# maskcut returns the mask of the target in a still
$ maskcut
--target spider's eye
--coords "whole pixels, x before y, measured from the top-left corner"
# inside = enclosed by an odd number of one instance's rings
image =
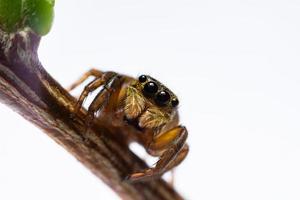
[[[174,107],[178,106],[179,102],[178,99],[174,98],[176,99],[172,99],[171,103],[173,107]]]
[[[143,89],[144,94],[146,95],[150,95],[150,96],[155,94],[158,90],[158,88],[157,84],[151,81],[147,83],[146,83]]]
[[[139,76],[139,82],[144,83],[147,79],[148,78],[144,75],[140,75],[142,76]]]
[[[161,91],[156,95],[155,100],[158,105],[165,105],[170,99],[170,94],[168,92],[164,91]]]

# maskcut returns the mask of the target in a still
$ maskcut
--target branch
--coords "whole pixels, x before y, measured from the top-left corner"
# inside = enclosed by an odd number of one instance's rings
[[[125,176],[139,169],[145,168],[146,164],[139,158],[129,150],[128,146],[123,142],[121,133],[117,133],[111,130],[107,124],[102,124],[98,121],[95,121],[87,140],[83,140],[85,109],[75,116],[72,115],[76,101],[68,92],[45,71],[38,59],[37,53],[40,37],[28,28],[24,30],[16,33],[6,33],[0,30],[0,101],[11,107],[26,119],[34,124],[45,132],[54,140],[79,160],[84,165],[107,184],[123,199],[175,200],[178,199],[183,199],[178,193],[163,180],[159,179],[140,183],[131,183],[123,181]]]

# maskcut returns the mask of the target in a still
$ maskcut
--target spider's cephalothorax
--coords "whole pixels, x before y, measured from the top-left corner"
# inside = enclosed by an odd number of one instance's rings
[[[69,88],[71,90],[91,76],[97,77],[91,83],[87,85],[81,94],[76,105],[75,112],[78,112],[89,93],[102,86],[102,88],[90,105],[88,109],[88,115],[86,119],[87,127],[91,123],[94,117],[95,113],[101,111],[99,117],[114,129],[118,129],[128,137],[128,142],[136,141],[143,145],[149,154],[160,157],[154,168],[150,168],[131,174],[126,178],[131,181],[145,180],[149,178],[160,176],[165,172],[177,166],[186,156],[188,152],[188,146],[185,142],[188,134],[185,127],[178,125],[179,121],[177,109],[179,102],[175,94],[158,81],[149,76],[142,75],[137,79],[127,76],[118,74],[114,72],[103,72],[93,69],[89,71],[80,79]]]
[[[130,121],[131,120],[137,120],[139,128],[153,129],[157,130],[161,128],[165,125],[175,117],[177,113],[177,109],[176,108],[179,102],[176,96],[167,88],[162,84],[153,78],[142,74],[139,78],[127,87],[124,110],[126,118]]]

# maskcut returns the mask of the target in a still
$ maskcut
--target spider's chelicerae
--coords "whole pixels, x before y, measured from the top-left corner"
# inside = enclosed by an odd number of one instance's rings
[[[86,80],[90,76],[96,77],[92,82],[87,85],[81,94],[76,105],[75,112],[78,112],[87,96],[101,86],[102,88],[88,108],[87,125],[92,121],[96,112],[100,111],[99,117],[106,122],[118,129],[127,134],[130,140],[127,142],[135,141],[143,145],[146,150],[150,155],[160,157],[155,167],[136,172],[128,176],[128,180],[133,181],[145,180],[149,178],[158,177],[167,171],[173,168],[182,162],[187,155],[189,146],[185,143],[187,138],[188,133],[185,127],[179,125],[179,120],[177,108],[179,102],[174,93],[158,81],[151,77],[146,75],[142,75],[137,79],[125,75],[121,75],[114,72],[103,72],[93,69],[89,71],[80,79],[69,88],[71,90]]]

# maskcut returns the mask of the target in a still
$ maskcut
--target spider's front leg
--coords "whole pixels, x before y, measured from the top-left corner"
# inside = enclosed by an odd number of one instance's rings
[[[93,71],[95,70],[87,72],[81,79],[79,79],[74,85],[73,83],[73,87],[76,86],[81,83],[90,76],[94,75],[96,78],[86,86],[78,99],[78,100],[74,109],[74,113],[78,113],[83,104],[84,100],[88,97],[87,96],[98,88],[102,86],[102,88],[91,103],[88,108],[88,112],[85,121],[86,126],[87,130],[89,128],[91,123],[94,118],[95,113],[104,108],[109,102],[111,95],[121,87],[121,81],[120,77],[117,73],[113,72],[107,72],[103,73],[99,71]],[[90,74],[93,73],[96,72],[96,74]]]
[[[183,161],[187,154],[189,149],[187,144],[185,144],[187,137],[188,133],[185,127],[178,126],[164,133],[158,135],[149,146],[149,152],[153,152],[155,155],[155,152],[163,152],[160,157],[154,168],[150,168],[133,174],[128,177],[128,181],[141,181],[161,176],[165,172],[172,169]]]
[[[93,68],[91,69],[85,73],[75,82],[70,86],[67,89],[67,91],[71,91],[77,87],[85,81],[90,77],[93,76],[96,78],[100,78],[103,74],[103,72],[99,70]]]

